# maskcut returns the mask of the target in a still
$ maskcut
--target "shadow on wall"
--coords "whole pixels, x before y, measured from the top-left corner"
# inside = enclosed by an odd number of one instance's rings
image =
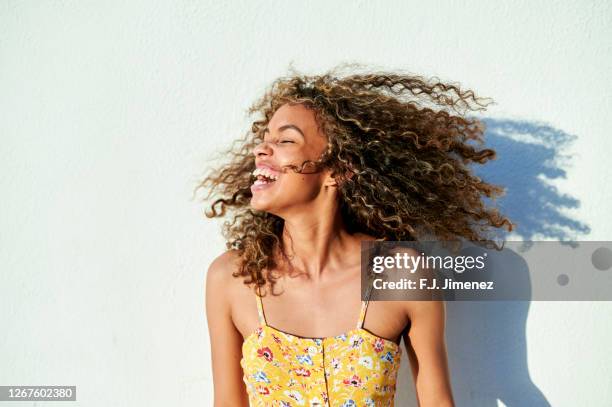
[[[446,306],[447,314],[446,332],[448,355],[454,397],[457,407],[497,407],[499,399],[506,407],[545,407],[551,405],[530,377],[527,361],[526,324],[530,301],[449,301]],[[572,160],[563,151],[575,137],[548,126],[518,121],[483,119],[487,126],[485,145],[496,150],[499,157],[483,166],[474,166],[474,172],[486,181],[506,187],[506,194],[495,202],[487,202],[496,206],[516,224],[515,234],[524,240],[548,239],[561,240],[577,240],[576,236],[591,231],[588,226],[562,213],[563,209],[580,207],[577,198],[559,192],[547,179],[566,178],[566,169]],[[407,358],[403,352],[396,402],[398,406],[417,406],[415,394]],[[529,271],[522,257],[507,250],[505,259],[497,259],[511,270],[513,279],[520,278],[530,288]]]
[[[590,227],[565,215],[562,210],[579,208],[579,202],[576,198],[562,193],[546,181],[567,178],[566,169],[572,164],[571,159],[564,151],[576,137],[546,125],[506,120],[483,119],[487,127],[485,138],[485,145],[496,150],[499,157],[481,166],[474,166],[475,173],[490,183],[506,187],[506,195],[498,199],[498,208],[517,224],[516,234],[524,240],[552,239],[559,240],[578,240],[575,235],[590,233]]]

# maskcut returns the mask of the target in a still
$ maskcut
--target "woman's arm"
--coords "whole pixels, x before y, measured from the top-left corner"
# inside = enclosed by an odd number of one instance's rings
[[[231,296],[229,295],[231,284],[235,283],[231,274],[233,265],[231,252],[227,252],[214,259],[207,272],[205,294],[206,312],[211,348],[214,389],[214,407],[224,407],[249,406],[246,390],[242,377],[243,373],[240,363],[242,355],[242,336],[233,323],[231,315]]]
[[[410,328],[404,336],[404,342],[410,361],[417,394],[418,407],[454,407],[454,403],[450,381],[445,341],[445,309],[443,301],[425,301],[407,301],[409,315],[411,323]]]

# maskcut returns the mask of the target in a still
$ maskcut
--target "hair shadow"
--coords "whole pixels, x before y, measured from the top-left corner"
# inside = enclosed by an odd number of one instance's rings
[[[576,137],[547,125],[522,121],[491,119],[481,119],[486,124],[485,145],[497,151],[497,158],[482,166],[474,165],[474,172],[488,182],[504,186],[507,194],[497,199],[495,205],[516,224],[515,240],[576,240],[577,235],[590,233],[590,227],[566,214],[564,210],[579,207],[580,201],[569,194],[561,192],[548,181],[567,177],[566,169],[573,158],[564,151]],[[551,404],[530,376],[527,360],[526,324],[531,300],[521,301],[447,301],[446,337],[449,365],[454,398],[457,407],[498,407],[498,399],[508,407],[547,407]],[[413,383],[405,352],[398,380],[396,403],[402,406],[417,406],[414,387],[404,384]],[[521,256],[508,249],[499,253],[499,263],[507,267],[513,278],[520,278],[531,293],[528,266]],[[507,237],[507,231],[499,237]]]

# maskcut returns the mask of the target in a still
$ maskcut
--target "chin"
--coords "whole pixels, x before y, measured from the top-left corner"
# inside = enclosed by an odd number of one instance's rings
[[[272,209],[270,205],[266,202],[262,202],[258,199],[252,197],[249,205],[252,209],[260,211],[263,211],[271,213],[273,213],[269,210]]]

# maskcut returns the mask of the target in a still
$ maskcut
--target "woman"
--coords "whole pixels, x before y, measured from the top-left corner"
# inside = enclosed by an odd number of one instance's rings
[[[415,240],[432,235],[441,240],[484,240],[487,228],[513,227],[497,210],[484,206],[482,196],[493,198],[504,191],[475,177],[465,164],[485,162],[496,155],[492,149],[477,150],[468,140],[482,141],[483,126],[476,120],[463,117],[462,110],[483,110],[482,102],[470,91],[461,91],[459,87],[405,74],[372,73],[341,76],[334,70],[320,76],[295,75],[279,79],[248,112],[261,114],[233,154],[231,162],[208,175],[198,187],[211,187],[219,193],[207,217],[223,216],[228,209],[236,212],[232,222],[224,223],[228,251],[216,258],[209,267],[206,284],[206,310],[211,344],[215,406],[392,406],[403,337],[413,374],[419,406],[453,406],[444,335],[444,303],[440,301],[361,301],[360,288],[361,240]]]

